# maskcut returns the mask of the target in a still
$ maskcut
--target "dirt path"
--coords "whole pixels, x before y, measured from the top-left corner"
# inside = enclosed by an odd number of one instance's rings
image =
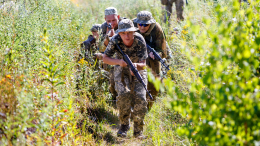
[[[102,145],[106,145],[125,146],[129,146],[127,145],[135,146],[148,145],[152,145],[152,139],[150,138],[143,140],[137,139],[133,137],[133,122],[131,119],[131,124],[130,129],[127,134],[127,136],[128,137],[124,138],[117,137],[117,132],[120,126],[118,115],[119,114],[117,109],[114,108],[116,107],[112,107],[106,112],[110,113],[103,117],[105,122],[103,125],[106,132],[103,137],[103,141],[104,140],[101,144]]]

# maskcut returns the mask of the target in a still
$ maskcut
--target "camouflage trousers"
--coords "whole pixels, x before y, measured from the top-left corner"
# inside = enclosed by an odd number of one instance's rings
[[[115,89],[114,73],[114,67],[110,69],[112,70],[109,71],[109,85],[110,83],[109,88],[110,92],[112,95],[112,100],[116,100],[117,93]]]
[[[124,78],[124,84],[120,81],[116,81],[115,84],[116,90],[118,94],[117,99],[117,107],[119,111],[119,114],[120,124],[127,125],[129,125],[130,121],[130,116],[134,117],[133,118],[134,124],[134,132],[142,132],[143,130],[144,122],[144,118],[147,111],[146,91],[145,90],[142,85],[142,84],[137,81],[130,82],[128,76]],[[144,79],[145,84],[147,84],[147,79],[148,78]],[[130,88],[131,89],[133,90],[131,92]]]
[[[109,65],[102,62],[102,68],[107,71],[109,72],[109,90],[112,95],[112,100],[116,100],[117,92],[116,93],[115,88],[114,73],[114,67]]]
[[[184,0],[161,0],[161,3],[164,5],[166,5],[166,12],[165,16],[164,21],[165,22],[170,19],[170,17],[172,13],[172,6],[174,2],[176,7],[177,18],[178,22],[180,19],[181,21],[184,20],[183,14],[184,6],[185,6],[184,4]]]
[[[153,60],[150,58],[149,57],[146,61],[147,65],[152,71],[153,75],[157,78],[161,77],[160,76],[159,73],[160,75],[161,69],[161,63],[159,61]],[[158,96],[159,91],[157,91],[153,83],[149,81],[148,82],[148,87],[147,85],[148,92],[149,90],[153,98],[153,99],[152,101],[148,95],[146,96],[147,98],[148,104],[147,108],[148,106],[148,110],[150,110],[151,109],[153,105],[155,100],[156,100],[157,94]]]

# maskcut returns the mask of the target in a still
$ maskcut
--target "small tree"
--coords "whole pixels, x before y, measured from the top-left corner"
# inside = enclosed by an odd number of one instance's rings
[[[234,0],[231,7],[229,6],[222,7],[219,5],[215,7],[215,23],[208,19],[204,19],[204,28],[191,22],[187,22],[191,29],[190,36],[197,39],[197,49],[201,52],[206,53],[206,49],[210,51],[205,59],[207,63],[201,64],[202,58],[190,57],[195,67],[196,72],[200,73],[200,77],[190,86],[190,95],[185,95],[176,87],[169,80],[165,82],[168,87],[168,94],[175,99],[171,104],[173,109],[187,116],[188,120],[190,121],[188,125],[180,129],[179,132],[186,135],[200,145],[233,145],[237,144],[244,145],[253,145],[260,141],[260,107],[259,64],[260,36],[260,19],[259,11],[260,9],[259,0],[251,1],[249,6],[246,4],[241,7],[237,0]],[[170,91],[175,90],[175,95]]]

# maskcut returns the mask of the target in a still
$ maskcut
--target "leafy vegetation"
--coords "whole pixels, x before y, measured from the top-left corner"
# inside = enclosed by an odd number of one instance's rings
[[[171,104],[173,109],[180,112],[187,117],[189,123],[179,131],[179,134],[184,134],[196,141],[196,143],[204,145],[233,145],[237,144],[244,145],[258,145],[260,137],[259,128],[260,117],[259,86],[259,50],[260,46],[259,15],[259,1],[251,1],[249,5],[245,3],[239,4],[238,1],[233,1],[229,2],[222,2],[224,5],[212,5],[214,10],[211,18],[203,18],[201,22],[192,21],[192,15],[187,23],[190,31],[186,38],[197,43],[191,44],[186,44],[182,46],[185,51],[187,56],[194,66],[195,71],[190,70],[198,75],[195,81],[190,81],[190,86],[187,93],[179,87],[172,84],[171,81],[167,80],[168,88],[168,94],[175,99]],[[195,56],[192,51],[195,48],[197,52]],[[198,54],[202,54],[206,57],[202,57]]]

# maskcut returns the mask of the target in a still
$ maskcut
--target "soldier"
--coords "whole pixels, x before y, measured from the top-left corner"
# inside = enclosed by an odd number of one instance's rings
[[[101,24],[94,24],[90,30],[92,33],[92,35],[89,35],[87,40],[86,40],[82,43],[81,44],[81,48],[77,62],[84,58],[84,60],[86,60],[94,64],[94,62],[92,56],[97,50],[98,52],[98,48],[100,48],[101,44],[99,40],[99,33],[101,29]],[[77,69],[78,74],[77,76],[77,80],[76,89],[80,89],[80,81],[85,78],[85,72],[84,68],[83,71],[78,64]],[[83,74],[80,73],[82,72]],[[97,65],[96,67],[98,67]]]
[[[128,55],[133,64],[139,71],[142,77],[145,84],[147,84],[147,71],[144,69],[146,65],[147,53],[146,46],[144,38],[140,34],[135,32],[137,29],[134,25],[132,21],[128,19],[124,19],[118,23],[118,34],[112,37],[104,53],[103,57],[103,61],[108,64],[114,65],[115,69],[114,71],[115,87],[118,94],[117,99],[117,107],[119,110],[119,117],[121,126],[117,134],[120,137],[126,137],[128,131],[130,127],[129,125],[130,121],[131,107],[133,110],[134,132],[134,137],[142,139],[146,138],[143,134],[144,118],[147,111],[146,91],[142,85],[128,68],[126,62],[122,59],[122,55],[118,52],[117,43],[124,53]],[[113,57],[115,53],[115,60]],[[131,106],[134,102],[133,107]]]
[[[100,52],[104,52],[105,49],[108,44],[109,41],[111,37],[115,35],[115,31],[116,31],[118,27],[118,23],[120,20],[121,19],[117,12],[117,9],[113,7],[109,7],[105,9],[105,22],[101,26],[101,40],[103,41],[104,45],[100,51]],[[116,100],[117,93],[115,90],[114,73],[114,68],[109,66],[105,64],[103,64],[103,68],[108,71],[109,71],[109,80],[110,84],[109,89],[112,95],[112,99]],[[103,56],[102,53],[96,53],[97,58],[102,59]],[[109,28],[109,24],[111,24],[111,28]]]
[[[153,48],[160,54],[162,58],[166,58],[167,56],[167,50],[166,46],[168,46],[166,43],[165,36],[161,27],[153,18],[151,13],[147,11],[142,11],[137,14],[137,18],[133,20],[137,25],[139,29],[138,32],[142,34],[145,39],[146,43],[152,48]],[[159,61],[154,60],[154,57],[153,52],[148,52],[149,56],[146,61],[147,66],[151,68],[152,71],[154,76],[158,78],[160,77],[161,69],[161,65]],[[152,101],[148,102],[148,109],[150,109],[155,101],[158,94],[158,92],[155,88],[153,84],[154,83],[148,82],[148,90],[150,90],[153,97],[154,101]],[[149,99],[148,96],[147,99]]]
[[[84,53],[84,58],[86,59],[90,57],[88,56],[93,56],[91,55],[95,53],[95,52],[99,50],[100,45],[99,40],[99,33],[101,29],[101,24],[95,24],[95,26],[94,24],[90,30],[92,33],[92,35],[89,35],[87,40],[86,40],[81,44],[81,48],[85,48],[84,49],[82,52]]]
[[[166,13],[164,19],[165,24],[167,20],[169,20],[172,13],[172,7],[173,3],[175,3],[177,16],[177,20],[180,21],[180,20],[183,21],[184,19],[183,15],[184,5],[184,0],[161,0],[161,4],[164,5],[166,5]]]
[[[105,9],[105,21],[107,21],[102,24],[102,34],[105,39],[104,43],[106,47],[108,45],[109,39],[110,38],[114,35],[115,35],[115,32],[118,28],[118,23],[120,20],[120,15],[118,15],[117,10],[116,8],[112,7],[107,7],[109,8]],[[108,25],[111,24],[111,28],[108,28]]]

